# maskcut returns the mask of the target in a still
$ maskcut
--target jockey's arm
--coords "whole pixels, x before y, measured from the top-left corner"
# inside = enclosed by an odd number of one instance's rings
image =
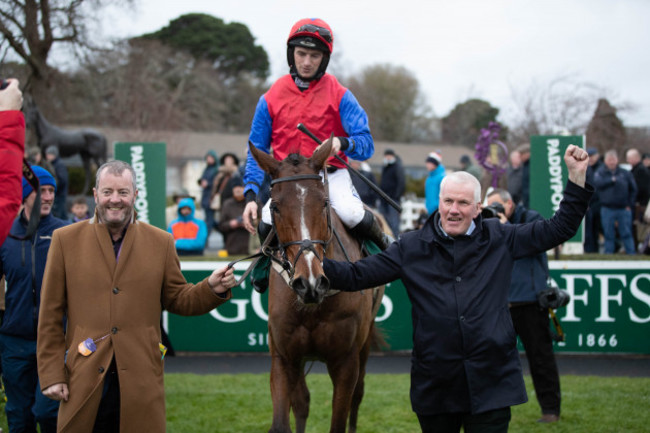
[[[251,151],[247,151],[246,167],[244,177],[244,193],[247,203],[242,216],[244,226],[251,234],[255,234],[258,206],[255,200],[264,179],[264,172],[259,166],[250,152]],[[256,108],[249,136],[249,141],[258,148],[270,154],[272,127],[272,120],[269,113],[266,101],[262,95],[259,100]]]
[[[339,107],[339,112],[343,128],[349,137],[338,137],[341,142],[341,148],[348,157],[361,161],[365,161],[374,155],[374,143],[370,132],[367,114],[355,98],[351,91],[347,90],[341,100]]]

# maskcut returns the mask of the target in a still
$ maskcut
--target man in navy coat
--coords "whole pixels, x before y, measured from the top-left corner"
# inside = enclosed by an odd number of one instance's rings
[[[587,151],[570,144],[564,156],[569,178],[559,209],[551,219],[522,224],[502,224],[496,218],[483,220],[480,214],[480,185],[474,176],[465,172],[456,172],[444,177],[441,187],[439,210],[431,215],[422,229],[405,234],[385,251],[354,263],[325,260],[324,270],[332,286],[353,291],[384,284],[402,278],[412,304],[413,342],[410,397],[413,411],[417,414],[423,432],[459,432],[462,425],[466,432],[507,432],[510,419],[510,406],[527,402],[514,329],[508,308],[508,294],[513,265],[516,259],[544,252],[570,239],[576,232],[587,208],[593,190],[585,181],[588,162]]]

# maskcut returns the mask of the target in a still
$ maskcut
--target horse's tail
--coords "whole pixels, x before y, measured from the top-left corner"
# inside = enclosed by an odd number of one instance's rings
[[[373,321],[372,327],[370,331],[370,347],[371,351],[381,351],[390,349],[390,344],[386,340],[385,335],[382,329],[378,325],[376,321]]]

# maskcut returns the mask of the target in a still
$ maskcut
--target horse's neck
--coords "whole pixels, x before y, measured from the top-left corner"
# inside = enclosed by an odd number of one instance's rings
[[[352,261],[357,260],[360,256],[360,244],[348,230],[333,209],[331,209],[331,222],[332,230],[335,230],[338,235],[338,237],[333,233],[327,253],[327,257],[337,260],[347,260],[348,256]]]
[[[50,136],[55,136],[63,130],[53,125],[37,110],[36,113],[36,120],[35,124],[36,134],[39,139]]]
[[[51,129],[51,125],[44,117],[40,112],[41,111],[36,111],[35,128],[36,134],[39,139],[43,137],[48,129]]]

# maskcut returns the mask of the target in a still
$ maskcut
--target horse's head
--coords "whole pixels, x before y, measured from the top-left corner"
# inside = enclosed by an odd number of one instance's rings
[[[249,143],[249,149],[261,168],[271,175],[271,209],[273,224],[277,235],[284,266],[287,270],[285,280],[305,304],[320,304],[329,289],[329,281],[323,273],[322,263],[327,245],[331,236],[328,195],[319,174],[330,154],[332,142],[331,138],[314,152],[310,159],[298,154],[291,154],[281,162]]]

